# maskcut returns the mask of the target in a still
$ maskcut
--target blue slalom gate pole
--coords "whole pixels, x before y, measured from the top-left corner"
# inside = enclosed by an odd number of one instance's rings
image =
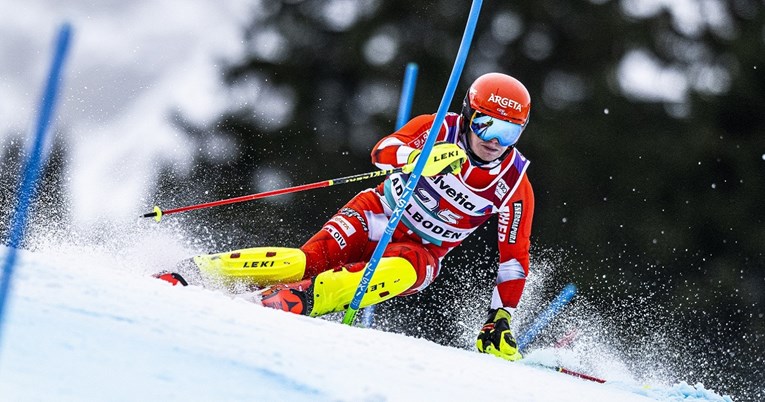
[[[410,117],[416,83],[418,70],[418,65],[415,63],[408,63],[406,67],[397,115],[395,130],[399,130],[408,121]],[[375,309],[375,305],[371,305],[363,310],[362,319],[362,325],[366,327],[371,327]]]
[[[577,290],[575,285],[569,282],[551,303],[543,313],[538,316],[529,328],[517,340],[518,348],[522,353],[525,349],[558,313],[558,312],[570,302],[575,295]]]
[[[372,277],[402,215],[405,207],[410,199],[435,142],[437,135],[429,135],[419,157],[389,220],[384,233],[375,249],[371,258],[365,269],[353,298],[343,318],[343,324],[353,325],[354,320]],[[465,30],[453,68],[448,81],[446,89],[431,127],[438,132],[444,120],[458,83],[468,54],[483,0],[473,0]]]
[[[5,259],[0,280],[0,341],[3,333],[2,328],[6,303],[17,257],[17,250],[23,238],[28,212],[42,168],[44,150],[48,131],[53,114],[58,93],[62,68],[69,46],[72,28],[70,24],[64,23],[58,33],[55,51],[51,67],[41,101],[34,140],[29,157],[23,170],[21,184],[18,190],[18,199],[10,227],[8,252]]]
[[[410,117],[417,77],[418,73],[418,65],[415,63],[408,63],[405,70],[404,80],[397,114],[397,118],[395,128],[397,130],[404,126]]]

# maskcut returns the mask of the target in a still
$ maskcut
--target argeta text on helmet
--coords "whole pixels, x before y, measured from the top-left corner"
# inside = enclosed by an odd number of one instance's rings
[[[507,107],[511,108],[520,112],[522,107],[522,105],[514,100],[491,93],[491,94],[488,100],[489,102],[493,102],[503,107]]]

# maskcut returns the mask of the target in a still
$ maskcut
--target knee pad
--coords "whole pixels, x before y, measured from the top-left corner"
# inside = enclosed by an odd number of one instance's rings
[[[360,282],[364,271],[349,272],[345,267],[337,270],[324,272],[318,275],[313,279],[312,290],[307,297],[312,297],[310,315],[318,316],[347,309]],[[359,307],[366,307],[387,300],[404,292],[414,285],[417,280],[417,275],[411,263],[402,257],[383,257],[377,267]]]
[[[249,285],[260,286],[265,286],[278,283],[294,282],[302,279],[305,272],[306,262],[306,256],[300,249],[276,247],[256,247],[223,253],[197,256],[193,258],[193,262],[199,269],[203,276],[221,281],[226,285],[236,282],[242,282]]]

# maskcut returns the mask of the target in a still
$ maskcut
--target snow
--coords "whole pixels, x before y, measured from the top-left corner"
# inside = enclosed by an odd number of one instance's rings
[[[520,401],[555,401],[728,400],[698,384],[635,381],[620,363],[606,360],[607,351],[599,350],[600,373],[609,383],[597,384],[561,374],[540,366],[562,365],[577,368],[584,351],[539,349],[521,363],[510,363],[466,349],[454,349],[399,334],[344,326],[327,319],[310,319],[269,310],[230,294],[198,288],[174,288],[148,275],[192,253],[168,239],[140,228],[133,220],[142,198],[150,193],[157,166],[168,163],[182,170],[197,146],[166,117],[175,110],[200,125],[214,120],[223,110],[251,102],[260,87],[225,89],[219,81],[221,61],[239,58],[244,51],[240,30],[265,2],[237,0],[190,4],[176,0],[120,2],[63,2],[51,0],[0,1],[0,51],[14,56],[0,59],[0,140],[27,135],[51,53],[51,43],[58,25],[67,20],[74,26],[72,49],[66,65],[55,128],[71,155],[66,176],[73,228],[31,227],[36,240],[20,256],[0,340],[0,394],[3,401],[267,400],[475,400],[489,393]],[[642,96],[679,100],[686,86],[669,93],[653,91],[662,80],[641,80],[635,71],[661,78],[668,73],[645,55],[620,66],[630,90]],[[277,57],[278,36],[259,50]],[[341,28],[352,15],[333,15],[331,22]],[[66,237],[59,235],[43,238],[51,230],[65,231]],[[92,238],[107,239],[108,248]]]
[[[0,352],[0,393],[4,400],[109,401],[160,400],[164,401],[309,400],[322,401],[476,400],[491,392],[518,401],[730,401],[701,386],[682,383],[669,387],[646,386],[617,380],[600,384],[561,374],[540,365],[560,364],[561,355],[550,349],[533,352],[522,363],[513,363],[469,350],[456,349],[399,334],[343,325],[331,320],[304,317],[264,308],[243,297],[198,287],[173,287],[148,275],[149,266],[137,267],[140,258],[59,244],[33,252],[21,251],[3,328],[2,348]]]
[[[95,225],[106,216],[124,218],[135,214],[135,202],[152,190],[156,166],[171,164],[181,172],[187,171],[196,144],[167,117],[176,111],[196,124],[205,124],[217,118],[233,101],[220,81],[222,61],[241,57],[245,49],[240,33],[251,17],[258,14],[259,2],[229,0],[191,5],[179,0],[120,2],[63,2],[52,0],[0,1],[0,52],[14,56],[0,58],[0,145],[9,136],[26,134],[34,116],[39,91],[49,68],[53,42],[60,23],[69,22],[73,27],[71,48],[64,67],[61,92],[51,135],[61,139],[71,157],[67,169],[74,221],[81,229]]]

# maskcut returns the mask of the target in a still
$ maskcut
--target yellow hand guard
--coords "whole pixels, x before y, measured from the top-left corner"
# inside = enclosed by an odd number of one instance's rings
[[[516,341],[510,329],[511,316],[509,312],[502,308],[489,311],[488,319],[482,328],[480,333],[476,342],[476,347],[480,352],[494,355],[510,361],[520,360],[523,356],[518,349]]]
[[[442,142],[434,145],[422,172],[422,176],[428,177],[450,173],[455,174],[460,174],[462,164],[468,159],[465,153],[458,145],[452,143]],[[413,171],[417,160],[422,150],[416,149],[408,156],[408,164],[403,166],[405,174]]]

